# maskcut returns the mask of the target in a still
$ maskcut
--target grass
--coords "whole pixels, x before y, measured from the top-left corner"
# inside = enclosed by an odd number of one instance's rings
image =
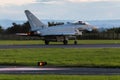
[[[14,45],[27,44],[44,44],[44,41],[40,40],[0,40],[0,45]],[[78,44],[120,44],[120,40],[78,40]],[[61,42],[50,42],[50,44],[64,44]],[[75,41],[71,40],[70,39],[69,44],[73,44],[74,42]]]
[[[49,48],[45,49],[6,49],[8,50],[4,49],[0,49],[0,65],[17,65],[15,66],[19,65],[32,66],[36,66],[37,64],[37,62],[42,61],[47,61],[49,67],[50,66],[68,66],[85,67],[120,67],[120,49],[118,48],[110,48],[94,49],[74,49],[58,48]]]
[[[0,45],[16,45],[29,44],[43,44],[45,43],[41,40],[0,40]]]
[[[0,75],[0,80],[119,80],[120,78],[120,76],[119,75],[111,76],[91,76],[81,75],[83,76],[77,75]]]

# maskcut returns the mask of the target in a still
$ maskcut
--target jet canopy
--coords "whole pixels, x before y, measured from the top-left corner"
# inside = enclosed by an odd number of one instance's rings
[[[76,21],[78,22],[74,22],[73,24],[80,25],[88,25],[89,23],[82,21]]]

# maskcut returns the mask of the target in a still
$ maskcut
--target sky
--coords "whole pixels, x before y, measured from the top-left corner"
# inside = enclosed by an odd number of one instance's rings
[[[0,0],[0,21],[1,19],[19,20],[27,20],[25,14],[24,15],[24,10],[29,10],[33,13],[40,19],[47,19],[64,20],[107,20],[120,19],[120,0]]]

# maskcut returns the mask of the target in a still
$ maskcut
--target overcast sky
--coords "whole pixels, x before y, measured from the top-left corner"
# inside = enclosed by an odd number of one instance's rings
[[[0,0],[0,19],[4,19],[19,20],[26,20],[26,17],[24,13],[24,10],[29,10],[36,15],[40,19],[51,19],[68,20],[107,20],[116,19],[120,19],[120,0]]]

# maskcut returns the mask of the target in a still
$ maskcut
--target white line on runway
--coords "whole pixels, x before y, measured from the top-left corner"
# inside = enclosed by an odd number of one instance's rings
[[[22,70],[26,71],[30,71],[35,70],[33,71],[42,70],[70,70],[67,68],[0,68],[0,71],[24,71]]]

